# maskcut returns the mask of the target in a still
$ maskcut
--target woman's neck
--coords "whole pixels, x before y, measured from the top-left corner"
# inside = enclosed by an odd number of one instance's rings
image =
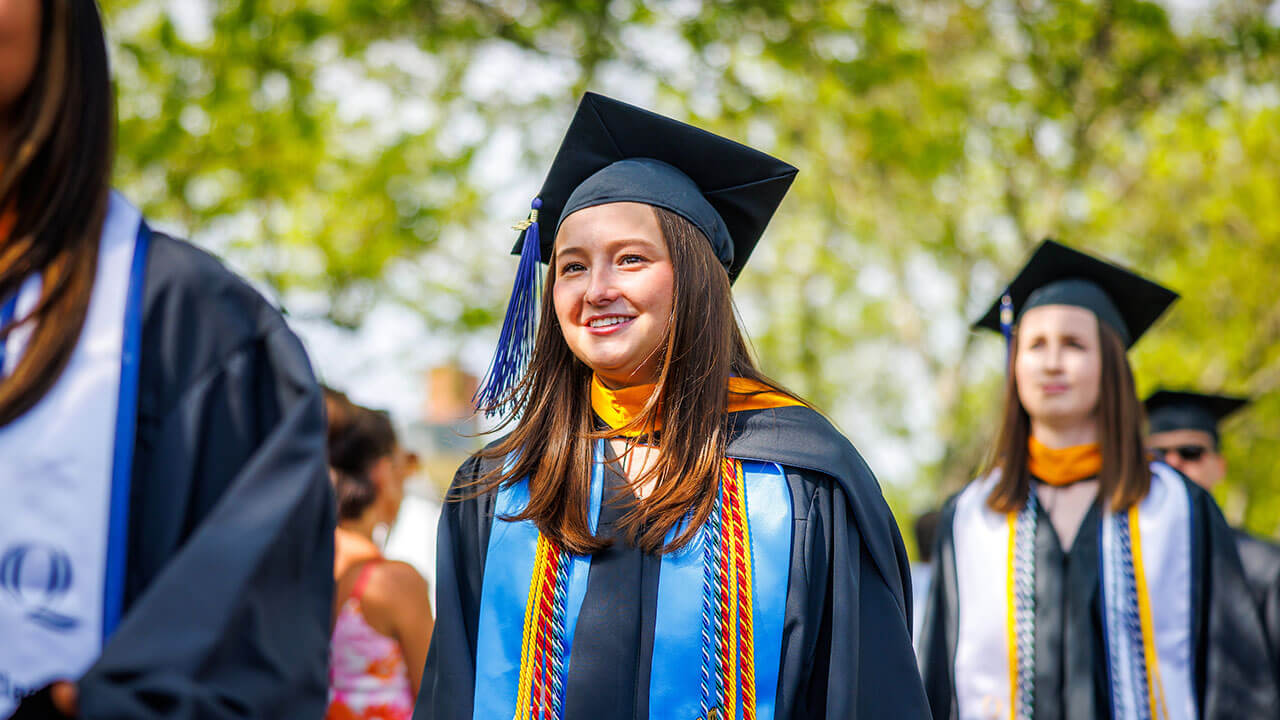
[[[640,380],[631,378],[621,381],[612,380],[596,372],[595,376],[601,385],[606,388],[613,391],[620,391],[639,386],[652,385],[656,382],[656,378],[644,379]]]
[[[335,580],[342,578],[354,565],[374,560],[381,557],[381,552],[371,538],[357,530],[348,528],[349,523],[344,523],[340,523],[335,534],[334,576]]]
[[[338,528],[347,533],[358,536],[366,540],[372,545],[374,544],[373,536],[374,530],[378,523],[376,515],[371,508],[358,518],[349,520],[343,520],[338,523]]]
[[[1092,444],[1098,442],[1097,423],[1092,419],[1083,422],[1065,423],[1056,423],[1050,420],[1039,420],[1031,417],[1031,429],[1032,435],[1040,444],[1052,449],[1057,449]]]

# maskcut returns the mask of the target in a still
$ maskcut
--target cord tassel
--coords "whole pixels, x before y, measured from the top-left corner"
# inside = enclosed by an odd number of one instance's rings
[[[485,412],[486,416],[505,415],[514,410],[516,401],[512,394],[525,374],[532,355],[541,284],[539,269],[541,247],[538,214],[543,202],[536,197],[532,202],[529,220],[515,227],[525,233],[515,280],[497,347],[484,381],[477,391],[473,399],[477,407]]]

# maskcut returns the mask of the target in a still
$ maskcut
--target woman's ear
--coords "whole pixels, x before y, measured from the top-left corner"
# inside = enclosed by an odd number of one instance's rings
[[[378,458],[369,468],[368,476],[374,486],[378,496],[382,496],[387,490],[392,479],[392,474],[393,470],[391,457],[386,456]]]

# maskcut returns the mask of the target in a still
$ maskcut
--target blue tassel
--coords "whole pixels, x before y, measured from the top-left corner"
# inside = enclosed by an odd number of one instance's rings
[[[1001,300],[999,320],[1001,332],[1004,338],[1006,347],[1006,366],[1012,354],[1012,329],[1014,321],[1014,309],[1012,300],[1007,290]]]
[[[538,212],[542,205],[541,198],[534,198],[529,220],[515,227],[526,230],[517,272],[499,340],[494,356],[484,381],[478,389],[473,399],[478,409],[484,409],[486,416],[504,415],[514,409],[514,399],[509,395],[523,378],[532,355],[541,284],[539,269],[541,254]]]

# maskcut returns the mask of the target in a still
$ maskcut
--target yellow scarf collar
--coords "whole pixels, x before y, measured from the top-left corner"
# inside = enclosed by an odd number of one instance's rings
[[[613,429],[619,429],[627,425],[639,415],[656,388],[655,384],[638,385],[615,390],[605,387],[597,376],[593,375],[591,385],[591,400],[593,409],[597,415]],[[801,405],[804,404],[759,382],[744,378],[730,377],[729,384],[728,413]],[[647,431],[661,430],[661,419],[655,419],[655,425]],[[627,435],[640,435],[642,431],[627,431]]]
[[[1065,486],[1097,475],[1102,468],[1102,458],[1099,445],[1094,443],[1058,449],[1050,448],[1042,444],[1034,437],[1030,437],[1028,445],[1028,469],[1035,477],[1052,486]]]

